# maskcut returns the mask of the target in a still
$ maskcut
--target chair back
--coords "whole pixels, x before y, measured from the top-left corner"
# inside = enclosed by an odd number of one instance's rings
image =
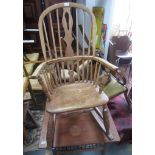
[[[83,55],[81,56],[88,55],[95,55],[96,30],[96,24],[95,17],[90,9],[87,8],[83,5],[75,3],[68,2],[66,3],[59,3],[51,6],[44,10],[40,16],[38,25],[39,27],[39,32],[41,43],[42,50],[43,54],[45,60],[52,59],[57,59],[57,58],[78,56]]]

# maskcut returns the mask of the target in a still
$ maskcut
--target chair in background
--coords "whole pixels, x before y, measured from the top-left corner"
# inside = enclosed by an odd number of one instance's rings
[[[116,61],[116,65],[119,67],[124,66],[126,70],[128,68],[129,68],[129,72],[128,76],[130,75],[132,63],[132,53],[130,49],[131,45],[132,47],[131,41],[127,35],[125,36],[116,36],[112,37],[113,49],[114,54],[115,52]]]
[[[34,118],[34,117],[30,109],[29,103],[27,102],[23,103],[23,124],[24,122],[23,131],[23,137],[24,135],[23,141],[24,139],[24,144],[27,145],[31,143],[33,138],[30,135],[28,131],[29,128],[37,128],[38,126],[38,124]],[[26,77],[23,77],[23,100],[24,98],[24,94],[25,96],[26,91],[30,91],[30,95],[31,93],[31,86],[30,86],[28,77],[24,76]],[[23,66],[24,68],[25,74],[28,75],[27,71],[26,70],[25,66]],[[32,98],[33,100],[33,95]],[[22,101],[24,102],[24,100]],[[35,101],[34,99],[33,101]]]
[[[30,33],[34,32],[35,29],[25,29],[25,24],[24,22],[23,33],[24,34],[23,38],[24,36],[23,41],[23,61],[25,62],[30,61],[34,61],[34,62],[39,60],[39,54],[38,52],[34,52],[31,47],[32,45],[36,44],[36,41],[33,39],[32,39],[25,37],[25,31],[31,30],[29,32],[29,33],[32,32]],[[24,66],[26,70],[27,74],[27,75],[31,75],[33,72],[35,67],[35,63],[28,63],[30,64],[25,64],[25,66]],[[26,75],[24,71],[24,76],[26,76]]]
[[[34,61],[34,62],[38,60],[39,58],[39,53],[29,53],[31,54],[27,54],[23,55],[23,59],[25,62],[28,61]],[[28,75],[31,75],[33,73],[34,69],[35,63],[28,63],[30,64],[25,64],[25,68],[27,72]],[[24,76],[26,76],[25,72],[24,71]]]

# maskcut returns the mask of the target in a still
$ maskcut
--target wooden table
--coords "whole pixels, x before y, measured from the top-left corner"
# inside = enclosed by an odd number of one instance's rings
[[[92,112],[86,112],[79,115],[80,114],[75,114],[68,117],[58,118],[56,120],[55,130],[54,139],[54,147],[52,148],[51,149],[57,152],[72,151],[93,150],[97,150],[104,149],[104,144],[107,143],[120,141],[120,138],[117,131],[113,121],[110,113],[108,109],[108,113],[110,122],[110,130],[113,136],[113,140],[109,140],[96,121],[91,113]],[[52,142],[51,136],[52,134],[52,130],[51,115],[47,112],[45,112],[40,139],[39,148],[43,148],[50,147]]]

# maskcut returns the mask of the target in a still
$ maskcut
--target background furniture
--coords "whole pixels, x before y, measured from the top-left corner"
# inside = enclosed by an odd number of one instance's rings
[[[129,53],[128,55],[129,49],[129,48],[131,45],[131,41],[128,36],[113,36],[111,40],[110,39],[110,44],[109,53],[108,60],[112,63],[116,65],[118,64],[118,61],[116,61],[120,56],[124,56],[125,57],[126,55],[126,59],[128,56],[128,60],[129,58],[131,62],[131,57]]]
[[[23,55],[24,61],[34,61],[34,62],[38,60],[39,58],[39,53],[30,53],[32,54],[27,54]],[[34,69],[35,63],[28,63],[30,64],[25,64],[25,68],[27,73],[27,75],[31,75],[33,73]],[[24,76],[26,76],[25,71],[24,72]]]
[[[125,78],[125,82],[124,83],[126,86],[131,84],[128,83],[131,83],[131,77],[132,61],[132,42],[129,37],[130,36],[124,35],[126,36],[113,36],[111,40],[110,39],[109,54],[108,59],[111,63],[116,65],[120,68],[122,76]],[[128,98],[128,97],[125,98],[129,101],[129,105],[131,105],[131,103]],[[127,71],[128,69],[128,73]],[[126,94],[125,96],[127,96]],[[126,74],[127,73],[129,74]]]
[[[127,84],[129,89],[130,89],[129,84],[130,86],[132,76],[131,72],[132,68],[132,42],[128,36],[126,35],[124,36],[113,36],[110,42],[109,52],[109,56],[108,60],[112,63],[118,66],[120,69],[122,73],[126,80],[126,86]]]
[[[34,118],[34,117],[30,110],[29,105],[28,103],[24,103],[23,106],[23,121],[24,125],[23,128],[24,144],[26,145],[31,143],[32,142],[32,138],[29,133],[28,130],[30,128],[34,128],[38,127],[38,125]],[[23,96],[25,95],[26,91],[31,89],[28,77],[23,77]]]
[[[34,52],[34,51],[39,53],[42,58],[42,55],[40,41],[38,30],[38,23],[39,17],[42,11],[46,9],[48,7],[56,3],[65,2],[74,2],[74,0],[24,0],[23,3],[23,21],[24,19],[23,26],[23,39],[26,40],[34,40],[34,43],[32,44],[25,44],[24,46],[26,54],[27,53],[31,53],[31,51]],[[55,41],[58,43],[58,40]],[[54,18],[56,18],[55,16],[54,14]],[[61,16],[60,17],[61,19]]]

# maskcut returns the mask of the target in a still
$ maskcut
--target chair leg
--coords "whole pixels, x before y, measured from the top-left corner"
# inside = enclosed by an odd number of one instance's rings
[[[55,126],[55,114],[49,114],[51,115],[49,121],[48,126],[47,139],[47,147],[49,148],[53,148],[54,140]]]
[[[110,131],[110,123],[108,114],[108,110],[105,104],[103,107],[103,117],[104,125],[106,130],[106,134],[109,139],[112,140],[113,138],[113,136]]]
[[[107,106],[106,106],[102,108],[103,112],[102,113],[98,107],[93,108],[95,109],[91,111],[91,113],[94,118],[98,124],[105,134],[109,140],[113,140],[114,138],[112,135],[111,131],[110,133],[110,128],[109,113],[108,115],[109,111],[107,108]]]
[[[132,110],[132,103],[128,96],[128,88],[124,93],[125,98],[128,104],[128,108],[131,113]]]

